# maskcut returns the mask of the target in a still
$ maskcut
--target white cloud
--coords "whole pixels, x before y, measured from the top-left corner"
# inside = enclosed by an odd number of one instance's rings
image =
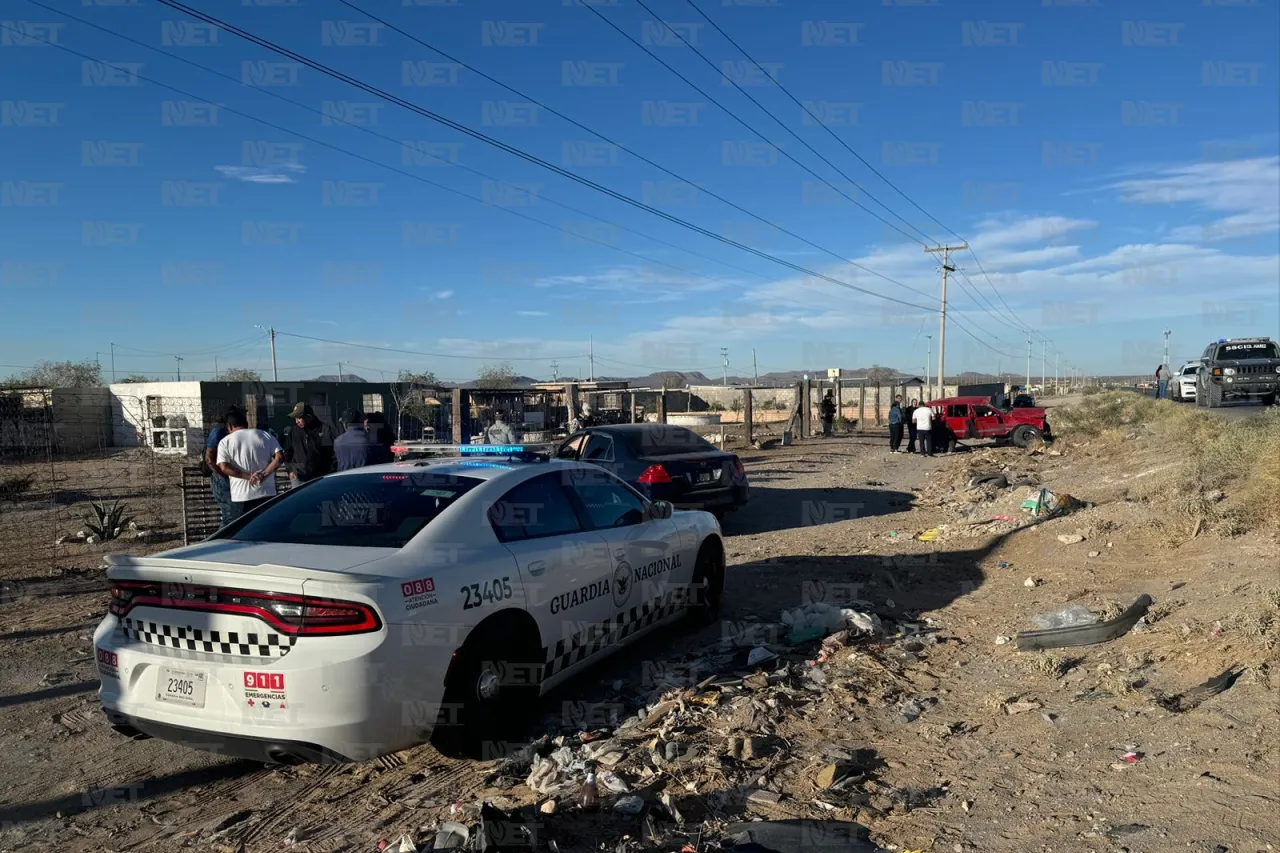
[[[1126,179],[1109,185],[1107,189],[1118,190],[1125,202],[1142,205],[1192,205],[1202,210],[1228,214],[1203,224],[1180,226],[1171,230],[1168,237],[1176,241],[1209,242],[1258,236],[1280,230],[1280,155],[1219,162],[1203,162],[1147,170],[1143,176]]]
[[[549,316],[549,312],[544,311],[524,310],[520,310],[515,313],[519,316],[534,317],[542,317]]]
[[[439,291],[432,294],[431,298],[437,300],[449,300],[454,294],[454,290],[442,290],[444,291]]]
[[[300,164],[286,164],[269,167],[261,167],[226,165],[213,167],[225,177],[249,183],[270,184],[295,183],[294,175],[306,172],[306,167]]]

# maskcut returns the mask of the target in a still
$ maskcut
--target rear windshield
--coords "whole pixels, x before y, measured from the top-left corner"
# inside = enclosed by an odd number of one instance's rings
[[[1253,343],[1231,343],[1220,345],[1218,351],[1217,358],[1226,360],[1243,359],[1274,359],[1278,357],[1276,344],[1272,342],[1255,342]]]
[[[634,454],[643,457],[648,456],[669,455],[713,451],[718,449],[693,431],[683,427],[663,425],[658,427],[646,429],[628,436],[628,442]]]
[[[242,541],[319,545],[400,548],[462,495],[484,481],[474,478],[415,472],[400,473],[358,474],[326,477],[286,495],[235,531],[229,538]]]

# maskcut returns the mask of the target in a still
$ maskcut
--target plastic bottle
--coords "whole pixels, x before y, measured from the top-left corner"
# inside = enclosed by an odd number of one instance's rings
[[[587,773],[586,780],[581,791],[580,800],[581,805],[584,810],[593,810],[597,808],[599,804],[599,796],[596,778],[596,774],[594,768],[590,768]]]

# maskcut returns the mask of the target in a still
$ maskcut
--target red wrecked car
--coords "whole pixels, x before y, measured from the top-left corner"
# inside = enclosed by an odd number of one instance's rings
[[[1036,407],[1022,407],[1003,410],[994,407],[988,398],[977,396],[945,398],[924,403],[934,411],[933,439],[935,450],[951,452],[958,440],[993,439],[999,443],[1010,442],[1019,447],[1025,447],[1037,440],[1052,440],[1052,435],[1045,409]]]

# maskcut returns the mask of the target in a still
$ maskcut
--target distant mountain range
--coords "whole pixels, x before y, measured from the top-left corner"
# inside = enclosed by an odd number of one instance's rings
[[[596,381],[623,381],[636,388],[660,388],[666,380],[668,387],[723,385],[724,377],[710,377],[700,371],[683,372],[677,371],[661,371],[639,376],[599,376]],[[729,385],[791,386],[800,381],[807,375],[812,380],[826,380],[826,369],[784,371],[761,374],[758,378],[729,375]],[[947,384],[973,384],[1000,381],[995,375],[967,371],[961,374],[948,376]],[[529,388],[550,380],[521,375],[513,378],[510,388]],[[881,368],[888,382],[923,377],[916,374],[907,374],[891,368]],[[874,368],[845,369],[845,379],[864,379]],[[1017,384],[1025,380],[1025,376],[1006,372],[1002,376],[1004,381]],[[477,388],[476,381],[460,383],[443,383],[443,387]],[[343,373],[341,382],[363,382],[368,381],[357,375]],[[337,374],[325,374],[314,379],[319,382],[340,382]],[[558,382],[584,382],[588,380],[571,377],[559,377]],[[1033,383],[1038,379],[1038,375],[1032,375]]]

